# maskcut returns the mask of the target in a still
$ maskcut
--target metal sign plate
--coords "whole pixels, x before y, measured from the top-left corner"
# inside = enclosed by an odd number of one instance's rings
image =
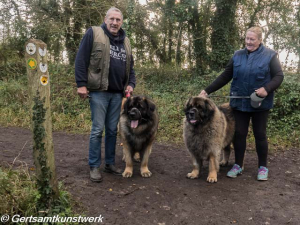
[[[43,64],[42,61],[39,66],[39,67],[41,71],[41,72],[45,73],[47,70],[47,64]]]
[[[47,51],[47,49],[45,48],[43,49],[39,47],[39,52],[40,56],[44,57],[46,55]]]
[[[26,52],[30,55],[31,55],[35,54],[36,50],[36,46],[32,43],[28,43],[26,46]]]
[[[36,69],[37,65],[37,63],[35,59],[33,58],[29,58],[27,62],[28,68],[32,70]]]
[[[46,86],[47,85],[49,80],[48,76],[44,76],[44,75],[40,77],[40,81],[43,86]]]

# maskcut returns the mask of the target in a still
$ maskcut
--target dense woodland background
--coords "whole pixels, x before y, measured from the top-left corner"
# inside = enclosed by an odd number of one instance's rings
[[[285,72],[285,81],[276,93],[275,105],[271,115],[268,130],[271,141],[275,147],[293,144],[299,145],[300,123],[300,61],[300,0],[147,0],[142,1],[130,0],[9,0],[0,0],[0,9],[0,125],[29,127],[28,105],[23,103],[28,101],[26,69],[24,59],[25,43],[30,37],[44,41],[48,47],[49,71],[50,75],[53,123],[53,129],[74,132],[89,132],[91,123],[88,101],[83,102],[77,96],[74,75],[74,62],[80,42],[87,28],[94,25],[100,25],[103,21],[107,10],[112,6],[120,8],[124,15],[123,27],[130,39],[133,47],[137,80],[136,94],[149,95],[157,103],[160,115],[159,140],[182,143],[182,131],[183,105],[189,96],[196,95],[221,72],[235,51],[244,47],[245,32],[250,27],[255,25],[262,26],[264,31],[264,44],[280,53],[285,53],[286,57],[280,59]],[[220,90],[217,94],[228,95],[228,86]],[[213,99],[220,103],[227,101],[225,98]]]
[[[191,68],[196,69],[199,75],[203,74],[211,70],[219,70],[224,67],[235,50],[243,48],[245,32],[249,27],[256,25],[262,25],[265,33],[264,41],[267,45],[280,52],[284,50],[289,54],[294,54],[295,56],[290,69],[300,70],[299,58],[300,52],[300,16],[299,1],[291,0],[173,0],[145,0],[143,6],[136,0],[46,0],[1,0],[0,23],[1,34],[0,39],[0,49],[1,71],[10,70],[10,66],[13,61],[18,59],[22,60],[24,52],[24,43],[29,38],[42,39],[47,45],[53,63],[66,62],[73,66],[77,50],[81,39],[87,28],[94,25],[100,25],[103,21],[107,9],[113,6],[119,7],[124,14],[124,28],[130,38],[135,51],[135,59],[137,64],[149,63],[158,66],[166,64],[175,65],[180,68]],[[284,60],[282,65],[287,66]]]

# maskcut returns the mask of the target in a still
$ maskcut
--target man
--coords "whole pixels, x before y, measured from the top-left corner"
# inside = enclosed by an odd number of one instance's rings
[[[75,63],[75,75],[77,86],[77,92],[82,99],[89,98],[90,104],[92,123],[89,145],[89,155],[90,179],[95,182],[102,182],[102,177],[100,172],[101,156],[101,146],[103,130],[105,126],[105,164],[104,172],[121,175],[121,170],[115,167],[115,149],[117,133],[117,126],[120,114],[122,98],[126,92],[132,92],[135,86],[135,73],[133,69],[133,59],[129,40],[121,27],[123,22],[123,15],[119,9],[112,7],[107,11],[104,23],[100,26],[94,26],[88,29],[81,42],[77,55]]]

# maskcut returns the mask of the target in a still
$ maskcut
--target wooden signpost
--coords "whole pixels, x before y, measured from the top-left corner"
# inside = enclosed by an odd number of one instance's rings
[[[31,127],[34,137],[34,150],[33,148],[34,161],[36,168],[36,173],[38,181],[41,185],[49,185],[45,189],[45,193],[49,193],[49,189],[52,197],[58,197],[58,186],[56,177],[54,152],[52,134],[52,123],[50,101],[50,83],[47,60],[47,45],[40,40],[30,39],[25,45],[26,50],[25,55],[26,66],[27,70],[30,108],[32,117]]]

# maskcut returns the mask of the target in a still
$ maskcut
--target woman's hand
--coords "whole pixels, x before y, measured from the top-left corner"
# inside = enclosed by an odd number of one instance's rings
[[[202,90],[198,96],[201,97],[207,97],[208,95],[206,91],[204,90]]]
[[[268,94],[264,87],[262,87],[260,88],[256,90],[255,89],[256,94],[260,97],[264,97],[263,98],[267,96]]]

